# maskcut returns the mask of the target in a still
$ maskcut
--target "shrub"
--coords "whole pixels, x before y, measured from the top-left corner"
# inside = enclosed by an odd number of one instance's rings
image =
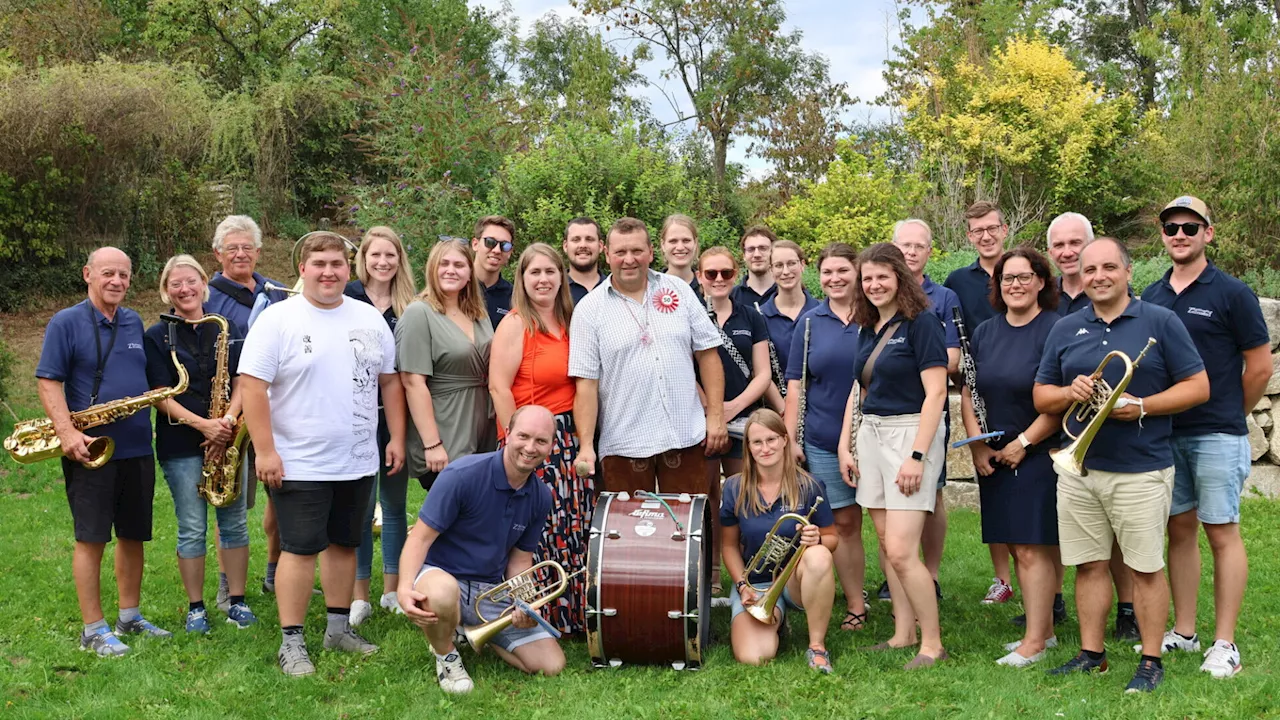
[[[6,403],[10,396],[10,391],[14,358],[3,338],[0,338],[0,403]]]

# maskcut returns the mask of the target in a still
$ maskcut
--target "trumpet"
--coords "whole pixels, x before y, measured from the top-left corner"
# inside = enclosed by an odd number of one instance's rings
[[[1086,401],[1073,403],[1063,416],[1062,425],[1065,434],[1073,440],[1068,446],[1050,453],[1053,464],[1060,471],[1082,476],[1088,475],[1083,463],[1088,450],[1095,437],[1124,393],[1140,361],[1157,342],[1152,336],[1137,357],[1131,360],[1128,355],[1120,351],[1111,351],[1106,355],[1090,377],[1093,383],[1092,393]],[[1114,388],[1102,378],[1104,369],[1114,359],[1124,364],[1125,372]],[[1068,425],[1070,420],[1085,424],[1079,435],[1072,433]]]
[[[585,568],[569,575],[559,563],[548,560],[536,564],[524,571],[490,588],[476,597],[474,604],[475,613],[481,623],[463,628],[465,636],[472,648],[479,652],[486,643],[509,626],[514,618],[514,613],[517,609],[522,610],[558,638],[559,634],[537,613],[542,607],[558,598],[567,589],[569,579],[585,571]],[[549,587],[541,588],[537,586],[536,573],[543,568],[553,569],[559,578]],[[481,602],[486,599],[497,604],[508,605],[497,618],[486,618],[481,611]]]
[[[800,543],[803,528],[809,524],[812,517],[824,498],[818,495],[805,517],[795,513],[786,513],[775,522],[760,548],[747,565],[746,574],[748,578],[753,574],[765,573],[772,567],[771,585],[761,598],[747,608],[747,612],[758,621],[771,625],[777,623],[772,612],[785,590],[786,585],[799,563],[807,546]],[[799,524],[792,538],[783,538],[779,533],[780,526],[787,520],[794,520]],[[791,554],[790,561],[786,559]]]

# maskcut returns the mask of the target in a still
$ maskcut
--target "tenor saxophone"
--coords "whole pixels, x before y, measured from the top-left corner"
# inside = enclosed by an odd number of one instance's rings
[[[198,494],[211,505],[218,508],[226,507],[235,502],[240,493],[239,466],[243,459],[248,441],[248,434],[242,418],[238,418],[233,426],[234,438],[220,453],[218,448],[209,447],[205,449],[201,480],[198,486]],[[197,320],[178,319],[193,325],[212,323],[218,325],[219,333],[215,348],[215,374],[211,384],[210,403],[208,417],[212,419],[220,418],[225,415],[230,404],[230,377],[228,364],[230,332],[227,320],[222,316],[210,313]]]
[[[70,414],[70,419],[76,429],[82,432],[90,428],[111,424],[185,392],[188,386],[188,373],[176,355],[176,326],[170,321],[169,330],[169,342],[172,361],[177,369],[179,381],[174,387],[156,389],[135,397],[128,397],[95,405]],[[62,457],[64,453],[51,419],[39,418],[17,422],[10,436],[5,439],[4,447],[16,462],[27,464]],[[91,469],[100,468],[110,460],[116,444],[111,437],[103,436],[92,439],[87,446],[90,458],[83,466]]]

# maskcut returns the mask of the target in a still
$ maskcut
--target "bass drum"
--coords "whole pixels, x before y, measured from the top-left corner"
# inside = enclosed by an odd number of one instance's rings
[[[706,495],[635,493],[600,493],[593,518],[588,551],[586,613],[588,648],[595,668],[618,667],[624,663],[669,664],[676,669],[699,669],[709,639],[710,607],[711,529]]]

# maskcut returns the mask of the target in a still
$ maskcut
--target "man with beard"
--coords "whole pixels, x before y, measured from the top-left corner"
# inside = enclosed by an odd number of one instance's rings
[[[773,245],[778,239],[775,233],[763,225],[749,227],[742,237],[740,243],[746,270],[741,282],[734,288],[729,299],[748,308],[761,307],[778,292],[772,275],[771,264],[771,252]]]
[[[1081,252],[1082,275],[1091,305],[1060,320],[1048,334],[1033,392],[1037,412],[1061,416],[1077,403],[1089,403],[1101,389],[1092,376],[1109,352],[1119,350],[1135,362],[1130,384],[1090,443],[1081,473],[1058,467],[1057,499],[1060,546],[1063,564],[1077,567],[1075,594],[1081,641],[1081,653],[1049,674],[1106,672],[1108,666],[1104,644],[1105,624],[1111,600],[1109,566],[1114,541],[1119,543],[1126,565],[1132,570],[1138,625],[1142,635],[1141,661],[1125,692],[1152,692],[1163,680],[1161,638],[1168,614],[1169,587],[1164,574],[1164,526],[1169,514],[1175,459],[1171,445],[1172,417],[1209,399],[1209,378],[1183,323],[1169,309],[1129,297],[1127,290],[1132,276],[1132,263],[1126,247],[1114,238],[1097,238]],[[1124,373],[1122,363],[1110,362],[1104,368],[1106,382],[1114,388]]]
[[[1257,297],[1245,284],[1221,271],[1205,257],[1205,249],[1215,238],[1208,207],[1196,197],[1182,196],[1169,203],[1160,214],[1163,242],[1174,266],[1143,293],[1143,300],[1172,309],[1185,326],[1205,362],[1211,390],[1209,402],[1173,417],[1172,443],[1175,474],[1168,526],[1169,578],[1173,595],[1174,627],[1163,635],[1163,651],[1200,651],[1200,643],[1195,628],[1197,597],[1201,574],[1198,526],[1203,524],[1214,559],[1215,636],[1200,669],[1217,678],[1231,677],[1241,669],[1240,654],[1234,642],[1235,627],[1244,596],[1249,563],[1239,529],[1240,499],[1251,463],[1246,417],[1262,396],[1272,373],[1269,335]]]
[[[487,310],[493,327],[497,327],[503,317],[511,311],[513,284],[501,276],[501,270],[505,267],[513,252],[515,228],[511,220],[501,216],[484,216],[476,223],[471,241],[471,245],[476,257],[475,264],[475,273],[483,288]]]
[[[569,263],[569,290],[575,304],[579,302],[600,283],[603,277],[599,270],[598,261],[603,247],[599,223],[588,217],[579,217],[570,221],[566,228],[562,249]]]

